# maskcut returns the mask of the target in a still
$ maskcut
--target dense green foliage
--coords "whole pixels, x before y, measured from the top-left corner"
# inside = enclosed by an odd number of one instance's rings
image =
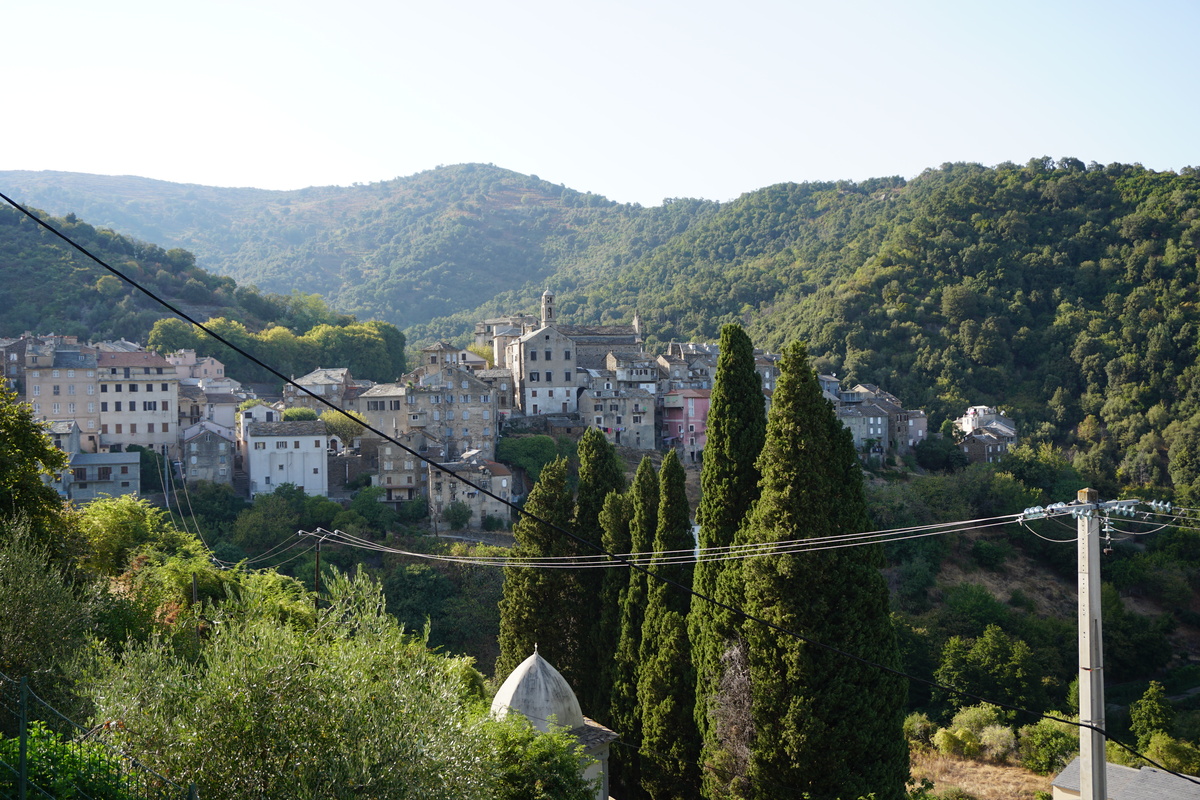
[[[758,494],[758,473],[756,462],[765,437],[766,417],[760,374],[755,370],[753,344],[740,326],[733,324],[722,327],[718,362],[714,376],[701,477],[701,499],[697,514],[700,548],[716,548],[732,546],[738,530]],[[734,623],[729,611],[699,598],[690,609],[688,623],[697,683],[695,721],[703,741],[705,763],[713,767],[727,759],[719,754],[719,743],[711,721],[713,699],[719,695],[723,676],[721,657],[734,633]],[[717,598],[718,580],[726,561],[705,561],[695,565],[694,588],[702,596],[737,603],[739,598]],[[702,774],[709,796],[715,796],[725,779],[723,770],[709,769]]]
[[[591,669],[581,665],[578,656],[581,646],[570,600],[576,596],[578,582],[572,570],[541,570],[513,566],[505,568],[505,575],[499,633],[500,656],[496,665],[496,675],[502,679],[535,651],[535,645],[544,658],[558,669],[569,684],[575,685],[580,677],[579,669]],[[515,544],[512,556],[532,558],[569,555],[575,552],[574,544],[556,528],[569,529],[574,512],[574,500],[566,484],[566,460],[559,458],[547,464],[530,493],[522,515],[512,528]]]
[[[695,697],[695,678],[686,621],[692,595],[687,591],[692,585],[693,565],[668,563],[664,554],[690,550],[694,545],[683,469],[676,450],[669,450],[659,471],[659,510],[653,549],[656,554],[649,567],[653,577],[649,580],[637,672],[639,713],[642,729],[641,784],[647,795],[654,800],[697,797],[700,780],[699,768],[700,742],[694,719]]]
[[[148,347],[165,353],[189,348],[204,356],[213,356],[226,365],[228,373],[247,381],[278,381],[271,370],[287,377],[298,377],[320,367],[347,367],[354,378],[381,382],[394,381],[405,372],[405,338],[393,325],[376,321],[360,323],[351,318],[342,318],[337,326],[321,322],[310,328],[290,328],[274,322],[256,333],[236,318],[215,317],[207,320],[204,326],[224,339],[228,345],[218,341],[200,329],[173,318],[156,321],[148,337]],[[270,370],[241,354],[239,350],[247,352]]]
[[[106,270],[16,210],[6,206],[0,209],[0,265],[6,274],[6,313],[0,324],[0,336],[17,336],[26,331],[48,332],[94,339],[126,339],[145,341],[155,323],[169,315],[159,303]],[[284,295],[262,294],[255,287],[238,286],[232,278],[219,276],[197,266],[193,253],[177,248],[168,250],[82,221],[73,213],[61,218],[40,215],[44,221],[132,280],[196,318],[229,317],[256,328],[273,323],[304,332],[320,324],[345,325],[354,318],[332,312],[320,297],[287,289]]]
[[[130,651],[121,659],[101,660],[88,684],[100,719],[121,719],[125,725],[106,734],[163,772],[197,783],[202,796],[282,798],[399,797],[489,798],[502,774],[510,786],[528,748],[549,749],[548,758],[533,758],[528,766],[546,770],[544,780],[565,782],[568,797],[584,797],[566,739],[537,740],[500,727],[485,714],[469,662],[431,654],[423,640],[409,636],[385,610],[380,587],[361,575],[353,580],[339,575],[330,583],[326,604],[312,624],[282,624],[252,592],[211,612],[217,622],[198,662],[159,639]],[[493,736],[504,742],[504,747],[492,747]],[[524,771],[524,780],[533,785],[535,777]]]
[[[608,673],[607,664],[617,647],[619,632],[614,623],[611,612],[617,607],[610,574],[620,570],[581,570],[578,576],[580,590],[577,597],[563,600],[579,605],[575,615],[581,627],[579,634],[585,650],[582,654],[583,666],[591,665],[592,669],[577,691],[581,700],[596,718],[607,718],[610,686],[605,677]],[[597,555],[604,547],[605,531],[599,520],[606,501],[611,494],[623,492],[626,484],[624,470],[613,446],[598,428],[588,427],[578,443],[578,482],[574,520],[574,532],[593,546],[578,545],[578,551],[585,555]],[[606,598],[614,602],[607,610],[603,604]]]
[[[627,584],[618,596],[620,629],[617,650],[613,657],[614,665],[610,711],[613,727],[628,745],[615,759],[614,782],[621,797],[631,800],[642,796],[639,747],[641,742],[641,710],[638,701],[638,676],[648,589],[648,579],[644,572],[630,569],[627,575]],[[628,493],[631,515],[629,525],[630,553],[651,553],[658,523],[659,481],[649,457],[644,457],[638,467]]]
[[[748,618],[742,624],[751,696],[752,726],[746,782],[735,790],[742,796],[756,798],[801,797],[806,793],[823,800],[874,793],[880,800],[902,797],[908,773],[908,752],[901,734],[906,690],[903,681],[873,665],[899,667],[899,653],[888,610],[887,590],[881,575],[882,550],[867,546],[746,560],[741,570],[746,614],[799,635],[788,634]],[[791,345],[784,351],[759,465],[762,474],[760,493],[747,522],[746,541],[760,544],[851,533],[869,529],[860,468],[848,432],[837,422],[800,345]]]

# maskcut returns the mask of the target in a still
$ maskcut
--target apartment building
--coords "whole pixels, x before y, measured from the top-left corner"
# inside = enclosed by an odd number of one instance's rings
[[[100,444],[102,449],[121,451],[135,444],[161,452],[165,448],[175,449],[179,440],[178,417],[179,386],[176,367],[156,353],[141,351],[123,351],[102,351],[97,354],[98,399],[100,424]]]

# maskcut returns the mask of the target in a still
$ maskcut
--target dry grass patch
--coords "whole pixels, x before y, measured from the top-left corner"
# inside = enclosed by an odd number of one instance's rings
[[[913,751],[912,756],[912,775],[914,783],[926,778],[934,782],[934,791],[939,793],[952,787],[957,787],[979,800],[1033,800],[1037,791],[1049,791],[1052,777],[1042,776],[1020,767],[965,760],[939,754],[933,751]]]

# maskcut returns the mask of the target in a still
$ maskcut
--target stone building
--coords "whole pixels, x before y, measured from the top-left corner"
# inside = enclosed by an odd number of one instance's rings
[[[591,388],[586,390],[581,398],[580,419],[600,430],[611,443],[642,450],[652,450],[656,447],[654,395],[644,389]]]
[[[394,437],[419,431],[431,440],[444,445],[447,458],[457,458],[468,451],[477,450],[482,458],[493,458],[498,424],[496,390],[469,370],[453,364],[440,364],[423,367],[403,377],[400,382],[374,385],[359,398],[360,412],[371,427]]]
[[[75,420],[81,431],[81,451],[96,453],[102,446],[102,421],[100,412],[97,350],[78,343],[76,337],[49,336],[26,339],[24,351],[24,372],[25,400],[30,403],[37,418],[52,421]]]
[[[121,450],[136,444],[162,453],[165,448],[175,449],[179,437],[177,408],[179,395],[176,368],[160,355],[145,351],[122,350],[101,351],[97,356],[100,427],[100,444],[103,449]]]

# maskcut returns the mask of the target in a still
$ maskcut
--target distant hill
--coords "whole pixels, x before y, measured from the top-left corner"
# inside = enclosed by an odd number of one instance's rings
[[[270,292],[315,291],[339,310],[408,326],[483,305],[500,293],[525,287],[540,294],[546,281],[564,272],[597,281],[660,245],[717,204],[693,202],[667,210],[624,205],[489,165],[465,164],[368,185],[313,188],[286,192],[184,185],[131,177],[112,177],[55,172],[0,172],[0,183],[19,200],[60,215],[68,213],[163,246],[189,249],[204,268]]]

